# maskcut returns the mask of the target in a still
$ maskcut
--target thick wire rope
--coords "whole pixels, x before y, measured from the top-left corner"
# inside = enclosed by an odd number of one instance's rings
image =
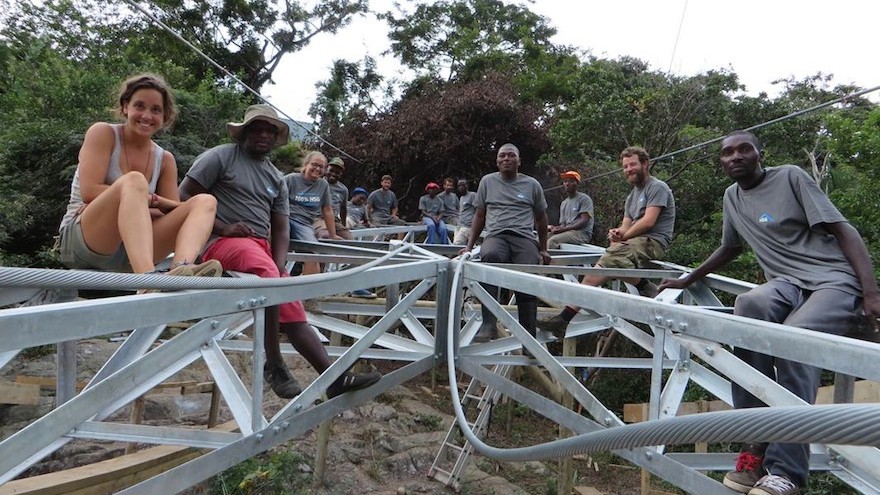
[[[341,154],[357,163],[364,164],[364,162],[354,157],[321,136],[315,131],[299,122],[269,101],[260,94],[245,83],[239,78],[202,51],[162,21],[156,17],[133,0],[123,0],[127,3],[147,17],[199,55],[220,71],[233,80],[246,90],[265,103],[273,108],[282,115],[306,132]]]
[[[143,289],[177,290],[192,289],[228,289],[288,287],[330,281],[358,274],[378,265],[411,248],[409,244],[402,245],[369,262],[347,270],[296,277],[272,278],[247,277],[243,278],[217,277],[195,277],[171,276],[160,274],[132,274],[78,270],[65,270],[9,267],[0,267],[0,288],[82,289],[120,290]]]
[[[457,423],[464,436],[479,453],[499,460],[515,462],[550,459],[613,450],[702,442],[745,442],[816,443],[846,445],[880,446],[880,405],[867,405],[841,404],[818,406],[796,406],[746,409],[698,414],[616,427],[526,447],[514,448],[500,448],[488,445],[478,438],[469,425],[461,404],[457,383],[455,343],[456,322],[450,318],[447,329],[447,364],[451,399]],[[462,274],[465,261],[471,258],[470,252],[459,258],[453,277],[452,292],[458,291],[462,283]],[[455,314],[455,297],[450,300],[449,314]]]

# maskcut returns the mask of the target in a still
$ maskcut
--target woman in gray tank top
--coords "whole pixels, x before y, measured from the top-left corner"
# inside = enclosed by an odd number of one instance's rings
[[[155,271],[155,264],[173,252],[172,266],[175,274],[194,274],[189,266],[200,252],[212,231],[216,206],[215,197],[205,194],[196,196],[185,202],[180,201],[177,184],[177,169],[174,157],[151,140],[154,134],[172,124],[176,116],[176,109],[170,88],[162,78],[148,73],[130,78],[122,84],[115,111],[122,120],[122,124],[95,123],[87,131],[79,155],[79,163],[73,179],[69,205],[60,227],[61,260],[70,267],[145,273]],[[218,276],[222,268],[211,267]]]

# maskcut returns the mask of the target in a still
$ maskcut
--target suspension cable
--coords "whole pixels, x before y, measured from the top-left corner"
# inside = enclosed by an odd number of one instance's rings
[[[141,6],[134,0],[123,0],[127,3],[147,17],[199,55],[227,76],[236,82],[247,91],[272,108],[309,134],[313,136],[334,150],[357,163],[364,164],[364,162],[354,157],[321,136],[316,132],[298,121],[269,101],[255,90],[245,83],[239,78],[202,51],[169,26]]]
[[[699,414],[610,428],[526,447],[514,448],[500,448],[489,445],[479,439],[469,425],[462,407],[457,386],[456,347],[458,339],[452,338],[458,330],[455,320],[450,318],[447,328],[447,365],[451,399],[457,424],[465,437],[479,453],[499,460],[515,462],[567,457],[579,454],[662,445],[670,445],[701,442],[745,442],[820,443],[827,444],[880,446],[880,429],[875,427],[880,418],[880,405],[842,404],[818,406],[795,406],[743,409]],[[471,252],[457,258],[451,289],[454,294],[460,289],[465,262],[473,257]],[[450,298],[449,314],[455,314],[455,298]]]
[[[89,271],[83,270],[66,270],[8,267],[0,267],[0,288],[82,289],[99,289],[120,290],[143,289],[177,290],[194,289],[229,289],[285,287],[336,280],[363,272],[381,264],[406,251],[412,251],[410,244],[402,244],[389,251],[381,251],[381,256],[367,263],[346,270],[295,277],[273,278],[181,277],[158,274],[139,274]]]

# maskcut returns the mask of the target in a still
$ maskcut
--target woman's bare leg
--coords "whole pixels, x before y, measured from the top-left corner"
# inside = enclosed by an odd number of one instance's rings
[[[86,207],[82,214],[81,223],[84,240],[90,249],[100,254],[110,255],[116,252],[122,243],[125,247],[130,264],[134,273],[145,273],[154,270],[153,241],[153,234],[149,209],[148,183],[140,172],[131,172],[122,176],[90,203]]]
[[[173,250],[174,254],[172,263],[177,264],[185,262],[193,263],[211,234],[216,210],[216,199],[210,194],[199,194],[182,203],[178,207],[152,222],[154,254],[154,261],[158,262],[165,257]]]

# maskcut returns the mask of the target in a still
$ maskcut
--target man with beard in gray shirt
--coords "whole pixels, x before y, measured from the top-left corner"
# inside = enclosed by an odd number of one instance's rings
[[[646,150],[640,147],[632,146],[624,149],[620,154],[622,170],[626,179],[633,187],[626,199],[624,219],[618,228],[609,229],[607,236],[611,243],[595,267],[631,269],[644,267],[651,259],[662,259],[672,238],[676,208],[672,191],[666,183],[650,175],[650,158]],[[541,329],[550,332],[560,340],[564,338],[569,323],[579,311],[578,307],[566,306],[560,313],[550,318],[543,319],[537,324]],[[642,296],[649,297],[657,296],[657,286],[644,278],[623,279],[635,285]],[[585,285],[600,286],[611,278],[603,275],[587,275],[580,282]]]
[[[763,151],[757,138],[749,132],[737,131],[724,138],[721,149],[721,164],[727,175],[736,182],[724,192],[721,246],[696,269],[683,278],[663,280],[659,288],[683,289],[734,260],[746,245],[751,247],[768,281],[736,298],[733,314],[833,334],[845,334],[858,320],[857,310],[861,306],[875,331],[880,331],[880,293],[868,253],[860,234],[852,227],[808,174],[794,165],[762,168]],[[738,492],[753,495],[788,495],[798,493],[806,486],[809,469],[809,445],[801,444],[745,444],[739,456],[736,469],[726,474],[722,483]],[[734,354],[808,403],[815,403],[821,370],[812,366],[736,347]],[[732,384],[734,408],[761,407],[765,404],[740,386]]]
[[[485,227],[487,234],[481,246],[480,255],[481,261],[490,263],[549,264],[550,256],[547,251],[548,220],[546,212],[547,204],[540,184],[532,177],[518,173],[520,159],[518,147],[508,143],[501,146],[497,153],[496,164],[499,171],[483,177],[478,187],[475,212],[467,245],[461,250],[462,254],[469,252]],[[533,295],[517,291],[516,296],[519,322],[533,337],[536,331],[537,298]],[[490,340],[495,337],[496,316],[483,305],[481,327],[473,339],[478,342]],[[491,296],[498,298],[498,288],[493,286],[484,286]]]

